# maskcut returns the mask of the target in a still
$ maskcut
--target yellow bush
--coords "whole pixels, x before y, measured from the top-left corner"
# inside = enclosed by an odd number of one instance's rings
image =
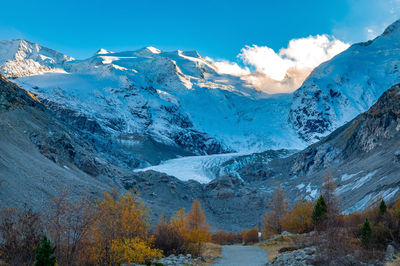
[[[116,263],[115,260],[120,258],[113,256],[109,252],[113,244],[118,243],[120,245],[130,239],[142,239],[144,244],[148,242],[149,212],[145,205],[141,202],[139,196],[133,191],[125,193],[123,196],[118,196],[115,191],[113,194],[105,193],[103,200],[97,202],[97,206],[94,211],[97,218],[90,229],[91,245],[91,252],[92,262],[95,264],[107,265]]]
[[[143,264],[147,261],[154,259],[160,259],[162,255],[162,251],[158,249],[151,248],[151,243],[150,243],[139,238],[132,238],[130,239],[117,239],[112,241],[111,249],[111,253],[114,258],[113,261],[118,264],[127,264],[132,263]]]

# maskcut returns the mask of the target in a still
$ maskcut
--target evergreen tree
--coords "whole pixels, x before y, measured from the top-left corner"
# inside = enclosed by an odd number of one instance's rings
[[[316,228],[320,228],[325,219],[327,215],[327,206],[325,202],[324,197],[321,195],[318,199],[315,205],[312,215],[312,219],[313,223]]]
[[[44,236],[40,246],[36,249],[35,266],[54,266],[56,263],[56,259],[54,255],[54,254],[56,247],[51,247],[51,243],[50,242],[47,238],[48,237]]]
[[[368,219],[366,219],[361,229],[361,241],[362,245],[366,247],[369,243],[372,235],[372,230],[369,222]]]
[[[379,209],[381,215],[385,214],[387,209],[387,206],[383,199],[382,200],[380,204]]]

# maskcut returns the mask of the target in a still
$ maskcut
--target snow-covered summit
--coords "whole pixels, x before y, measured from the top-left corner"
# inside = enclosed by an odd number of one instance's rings
[[[239,77],[218,73],[214,64],[194,51],[162,51],[153,47],[147,47],[134,51],[113,52],[101,49],[89,58],[82,60],[75,60],[49,49],[26,42],[33,47],[37,47],[37,57],[33,51],[23,61],[31,60],[41,68],[34,71],[24,72],[19,69],[4,68],[11,60],[2,65],[2,72],[9,77],[18,77],[15,81],[48,102],[79,112],[97,121],[105,131],[117,137],[132,134],[149,136],[159,142],[178,146],[196,154],[208,154],[229,151],[257,151],[269,148],[302,148],[304,144],[287,122],[291,98],[291,94],[269,95],[257,90]],[[51,63],[45,64],[39,55],[44,55],[44,50],[47,57],[52,59]]]
[[[18,40],[4,41],[0,41],[0,71],[8,77],[17,77],[41,74],[50,71],[58,71],[62,69],[65,62],[74,60],[73,58],[56,51],[22,39],[16,39]]]
[[[94,54],[96,55],[98,55],[111,53],[113,52],[107,50],[103,48],[101,48]]]

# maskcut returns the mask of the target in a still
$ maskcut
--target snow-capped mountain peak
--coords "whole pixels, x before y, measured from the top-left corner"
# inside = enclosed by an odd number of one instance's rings
[[[112,52],[107,50],[103,48],[100,48],[95,54],[95,55],[99,55],[112,53]]]
[[[22,39],[16,39],[18,40],[4,41],[0,41],[0,71],[8,77],[17,77],[41,74],[50,71],[56,72],[58,71],[62,71],[63,65],[66,62],[74,60],[73,58],[56,51]]]
[[[269,148],[299,148],[305,146],[287,122],[291,98],[290,94],[272,96],[258,91],[239,77],[218,73],[214,64],[205,59],[196,51],[178,51],[165,52],[153,47],[147,47],[134,51],[112,52],[102,49],[91,57],[83,60],[75,60],[65,55],[61,61],[56,55],[62,54],[35,44],[39,55],[43,55],[54,59],[54,64],[44,64],[42,59],[33,52],[29,59],[13,60],[13,64],[32,61],[38,67],[27,72],[22,68],[8,68],[9,61],[1,65],[1,70],[7,77],[19,77],[15,81],[25,88],[47,101],[84,114],[99,123],[104,130],[115,135],[137,134],[150,136],[160,142],[178,146],[198,154],[207,154],[228,151],[257,151]],[[114,125],[117,120],[119,125],[117,131]]]
[[[367,42],[355,44],[345,51],[317,67],[310,75],[303,84],[294,94],[294,99],[290,113],[290,121],[304,140],[314,142],[351,120],[357,115],[371,107],[387,88],[400,82],[400,20],[388,26],[384,33],[373,40]]]

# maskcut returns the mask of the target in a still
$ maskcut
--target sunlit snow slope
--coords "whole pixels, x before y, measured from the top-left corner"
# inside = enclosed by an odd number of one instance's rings
[[[38,67],[33,68],[21,75],[22,71],[18,69],[3,71],[6,75],[18,77],[15,81],[40,97],[85,114],[99,122],[103,128],[117,136],[132,134],[149,135],[158,141],[183,147],[195,154],[210,154],[231,151],[241,152],[258,151],[271,148],[297,148],[304,147],[304,142],[299,139],[296,133],[287,122],[292,95],[268,95],[258,91],[236,76],[218,74],[216,67],[196,52],[164,52],[152,47],[147,47],[137,51],[119,52],[115,53],[101,49],[91,57],[85,60],[73,60],[66,56],[61,56],[65,61],[60,60],[60,54],[55,52],[53,58],[45,48],[23,40],[1,42],[0,49],[8,63],[18,67],[24,59],[13,58],[13,54],[20,53],[29,54],[23,58],[35,58],[30,54],[35,54],[36,58],[51,58],[46,61],[37,60]],[[46,51],[45,55],[41,56],[42,51]],[[47,73],[42,72],[46,67]]]

